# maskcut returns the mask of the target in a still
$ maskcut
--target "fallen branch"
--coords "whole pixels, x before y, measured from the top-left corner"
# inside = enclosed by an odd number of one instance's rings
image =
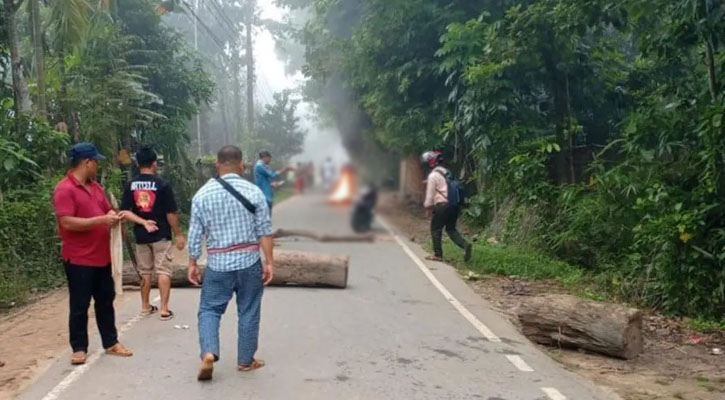
[[[273,234],[273,238],[296,237],[306,237],[321,242],[374,242],[377,237],[373,234],[340,235],[324,234],[306,230],[297,230],[293,229],[289,230],[285,229],[278,229]]]

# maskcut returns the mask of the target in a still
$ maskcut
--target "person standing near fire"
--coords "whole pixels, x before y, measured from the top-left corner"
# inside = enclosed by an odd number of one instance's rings
[[[271,215],[274,199],[274,190],[272,181],[279,178],[283,174],[289,171],[294,171],[294,168],[290,167],[286,167],[279,171],[276,171],[269,167],[272,159],[272,154],[268,151],[262,151],[259,155],[259,159],[254,167],[254,176],[255,184],[261,189],[265,196]]]
[[[153,314],[159,311],[157,307],[150,304],[151,274],[155,272],[158,278],[158,284],[161,300],[160,319],[164,322],[173,318],[175,314],[168,308],[171,288],[172,230],[174,234],[177,250],[183,250],[185,246],[185,238],[180,227],[177,204],[171,186],[158,176],[158,156],[151,147],[141,147],[135,156],[139,167],[139,174],[130,181],[123,194],[121,206],[123,219],[135,223],[134,234],[137,243],[136,254],[140,274],[142,278],[141,291],[141,314],[145,316]]]
[[[431,231],[434,254],[425,258],[434,261],[443,261],[442,236],[444,227],[453,242],[465,251],[464,260],[469,261],[472,255],[472,246],[462,236],[457,229],[457,222],[460,212],[461,194],[457,192],[460,187],[456,184],[451,184],[453,180],[450,172],[445,166],[441,151],[428,151],[422,155],[421,159],[431,170],[427,177],[426,188],[426,194],[424,204],[426,211],[426,216],[431,219]]]
[[[335,177],[335,166],[331,157],[327,157],[321,166],[320,173],[323,184],[324,189],[328,191],[332,189],[334,183]]]

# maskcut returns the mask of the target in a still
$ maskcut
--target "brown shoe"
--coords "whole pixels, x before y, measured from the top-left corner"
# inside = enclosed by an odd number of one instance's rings
[[[206,353],[202,359],[201,366],[197,378],[200,381],[206,381],[212,379],[215,356],[210,353]]]
[[[106,354],[111,355],[123,357],[131,357],[133,354],[133,352],[120,343],[116,343],[115,345],[107,349],[106,350]]]
[[[74,365],[80,365],[85,364],[85,363],[87,359],[87,353],[82,351],[78,351],[80,352],[74,352],[71,357],[71,364]]]
[[[238,365],[238,370],[244,372],[252,371],[261,368],[265,366],[265,364],[264,360],[258,359],[253,359],[252,363],[251,364],[243,365]]]

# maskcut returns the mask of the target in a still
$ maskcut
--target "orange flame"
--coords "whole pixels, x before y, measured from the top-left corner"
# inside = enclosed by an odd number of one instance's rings
[[[329,197],[329,200],[333,202],[347,202],[352,200],[354,189],[354,177],[352,173],[349,169],[343,169],[332,193]]]

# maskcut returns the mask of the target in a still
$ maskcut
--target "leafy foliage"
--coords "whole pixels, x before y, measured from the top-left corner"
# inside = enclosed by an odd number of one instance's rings
[[[71,141],[93,141],[109,159],[100,176],[108,191],[118,195],[125,175],[119,160],[120,151],[131,152],[141,143],[152,144],[164,158],[164,175],[175,185],[180,204],[186,208],[197,183],[192,163],[187,158],[187,123],[212,96],[213,83],[202,67],[200,59],[187,45],[178,32],[163,25],[156,9],[158,4],[152,0],[124,0],[108,1],[68,0],[42,4],[45,48],[45,82],[48,113],[19,113],[13,98],[18,94],[4,88],[0,92],[0,202],[3,212],[0,221],[0,274],[0,308],[15,299],[21,299],[31,290],[54,286],[62,276],[58,258],[58,244],[50,198],[53,186],[64,173],[67,163],[65,154]],[[0,42],[0,70],[6,75],[9,56],[9,31],[3,26]],[[28,65],[35,54],[26,54],[27,48],[19,46],[20,63]],[[15,33],[19,36],[28,35],[30,30],[21,25]],[[26,21],[21,18],[15,18],[19,25]]]
[[[721,317],[725,311],[725,215],[722,203],[725,187],[725,100],[722,74],[725,69],[725,4],[707,0],[623,0],[429,1],[405,0],[356,2],[312,0],[308,9],[313,14],[305,30],[307,61],[305,72],[314,81],[308,93],[334,115],[344,113],[339,104],[364,111],[367,129],[378,142],[406,156],[433,147],[448,150],[470,185],[478,189],[466,213],[475,225],[498,224],[504,240],[533,246],[598,275],[622,298],[675,314]],[[521,217],[536,214],[535,227],[527,226]],[[332,98],[330,85],[345,93]]]

